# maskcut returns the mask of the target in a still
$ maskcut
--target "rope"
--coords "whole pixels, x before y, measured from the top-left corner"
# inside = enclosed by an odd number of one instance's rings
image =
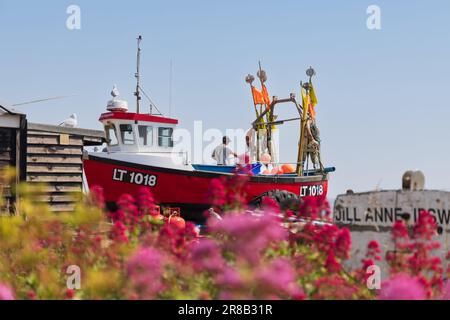
[[[160,113],[158,114],[163,115],[156,105],[151,99],[147,93],[145,92],[141,86],[139,86],[139,88],[142,92],[146,98],[147,98],[151,105],[151,106],[155,107],[155,109]]]

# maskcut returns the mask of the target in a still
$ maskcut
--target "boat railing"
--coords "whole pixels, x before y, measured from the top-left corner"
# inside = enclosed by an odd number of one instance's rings
[[[269,176],[273,175],[294,176],[298,176],[294,169],[292,172],[272,172],[272,171],[264,173],[264,167],[267,171],[270,167],[274,168],[279,167],[283,165],[298,165],[294,162],[282,162],[274,163],[272,162],[264,164],[259,162],[258,163],[246,164],[224,165],[202,164],[192,164],[195,170],[201,171],[205,171],[227,173],[234,173],[239,168],[245,167],[251,164],[251,172],[256,175]],[[303,171],[303,176],[312,176],[331,173],[335,171],[335,167],[327,167],[325,168],[311,169]],[[243,170],[237,172],[246,172],[244,168]]]
[[[322,168],[307,168],[303,171],[303,175],[305,176],[309,176],[323,173],[325,174],[330,173],[335,171],[337,169],[334,167],[326,167]],[[262,164],[262,166],[266,166],[266,168],[269,168],[269,164],[272,168],[277,168],[277,167],[281,168],[284,165],[289,165],[296,166],[303,163],[295,162],[270,162]],[[296,176],[295,170],[294,168],[292,173],[284,173],[287,174],[295,174]],[[269,174],[266,175],[270,175],[270,172]]]

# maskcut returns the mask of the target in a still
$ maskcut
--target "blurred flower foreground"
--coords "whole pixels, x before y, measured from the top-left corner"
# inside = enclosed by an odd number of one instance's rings
[[[450,283],[446,281],[448,270],[444,266],[448,264],[432,254],[440,247],[434,240],[436,225],[431,215],[424,211],[413,229],[407,227],[399,221],[392,228],[392,245],[394,249],[383,255],[377,242],[369,242],[366,257],[359,266],[349,270],[344,263],[350,258],[351,238],[348,228],[339,228],[331,223],[329,205],[308,197],[281,210],[275,200],[264,198],[260,208],[251,210],[244,202],[243,176],[236,176],[230,180],[214,180],[210,196],[222,218],[214,214],[207,220],[206,229],[200,235],[198,227],[175,216],[169,217],[160,213],[151,192],[143,188],[137,198],[124,194],[117,203],[118,208],[114,213],[106,210],[101,188],[92,188],[90,195],[81,199],[73,213],[61,214],[52,213],[46,205],[36,200],[39,190],[27,184],[18,187],[21,195],[16,215],[0,215],[0,300],[25,299],[298,299],[450,299]],[[390,265],[390,276],[381,283],[381,289],[369,289],[367,284],[371,279],[370,267],[383,259]],[[80,272],[77,279],[73,270]]]

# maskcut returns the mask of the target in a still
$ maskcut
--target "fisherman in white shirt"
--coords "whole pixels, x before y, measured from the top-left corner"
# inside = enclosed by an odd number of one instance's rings
[[[255,163],[256,161],[256,147],[253,143],[252,138],[250,135],[246,135],[246,139],[245,154],[248,156],[250,164],[251,163]]]
[[[230,137],[224,136],[222,140],[222,144],[216,147],[213,152],[212,154],[212,158],[217,162],[217,165],[228,165],[230,156],[232,155],[237,158],[237,154],[230,149],[227,145],[228,145],[230,141]]]

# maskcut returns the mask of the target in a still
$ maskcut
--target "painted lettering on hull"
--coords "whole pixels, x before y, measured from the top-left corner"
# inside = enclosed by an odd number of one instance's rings
[[[113,171],[112,180],[144,186],[155,187],[157,183],[157,176],[152,174],[148,174],[127,170],[115,168]]]
[[[313,197],[318,196],[322,196],[324,193],[324,189],[323,185],[309,185],[307,186],[301,186],[300,189],[300,197],[312,196]]]

